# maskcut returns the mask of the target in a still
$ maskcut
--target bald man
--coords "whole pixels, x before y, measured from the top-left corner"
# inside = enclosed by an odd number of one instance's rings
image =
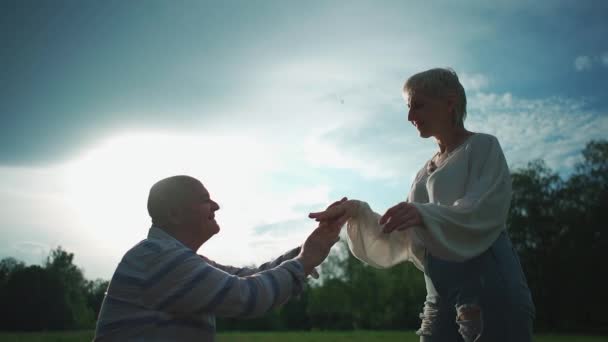
[[[215,212],[220,208],[200,181],[190,176],[174,176],[161,180],[152,186],[148,199],[148,211],[153,222],[146,238],[128,251],[119,264],[112,278],[98,318],[94,341],[215,341],[215,317],[257,317],[284,303],[291,297],[300,293],[306,278],[327,256],[332,245],[337,242],[340,229],[346,221],[338,220],[316,228],[308,237],[303,245],[256,269],[223,266],[195,253],[205,242],[221,230],[215,219]]]

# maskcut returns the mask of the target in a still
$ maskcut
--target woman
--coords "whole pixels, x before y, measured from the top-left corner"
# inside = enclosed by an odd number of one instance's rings
[[[408,119],[417,129],[422,138],[435,137],[439,150],[419,171],[413,183],[407,200],[392,207],[382,216],[373,212],[367,203],[355,200],[348,200],[323,212],[311,213],[310,217],[323,222],[342,216],[348,217],[347,231],[349,248],[357,258],[375,267],[385,268],[407,260],[412,262],[425,273],[427,295],[423,310],[421,327],[417,332],[423,342],[450,341],[508,341],[518,342],[531,341],[534,307],[519,260],[506,232],[506,220],[511,198],[511,186],[510,173],[498,140],[489,134],[469,132],[463,125],[466,114],[466,94],[454,70],[437,68],[425,71],[412,76],[406,82],[402,91],[409,108]]]

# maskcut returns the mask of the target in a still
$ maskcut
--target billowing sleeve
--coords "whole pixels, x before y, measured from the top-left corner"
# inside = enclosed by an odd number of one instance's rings
[[[376,268],[387,268],[395,265],[401,262],[410,261],[414,263],[419,269],[423,269],[421,255],[424,255],[424,250],[420,243],[415,229],[409,229],[402,231],[395,231],[389,234],[382,233],[382,225],[379,224],[380,215],[374,212],[366,202],[357,201],[358,205],[357,213],[347,222],[347,240],[349,248],[354,256],[360,260]]]
[[[462,261],[478,255],[487,250],[505,228],[505,224],[511,199],[511,181],[509,169],[500,145],[495,137],[491,137],[482,144],[478,144],[472,149],[469,161],[469,168],[463,196],[452,203],[438,204],[433,200],[429,203],[413,203],[421,213],[425,226],[418,230],[418,234],[427,250],[433,255],[447,260]]]

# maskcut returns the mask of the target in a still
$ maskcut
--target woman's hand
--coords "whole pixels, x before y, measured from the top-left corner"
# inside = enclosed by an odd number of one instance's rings
[[[336,221],[341,221],[345,222],[351,217],[355,215],[358,206],[357,202],[353,200],[349,200],[345,197],[338,201],[337,201],[328,206],[325,211],[319,212],[314,212],[309,214],[309,218],[313,218],[318,222],[320,222],[320,226],[324,226],[332,222]]]
[[[416,207],[409,203],[405,202],[402,202],[388,209],[386,213],[381,218],[379,222],[382,225],[386,224],[383,229],[383,233],[390,233],[395,230],[404,230],[412,227],[413,226],[420,226],[424,224],[422,217]]]

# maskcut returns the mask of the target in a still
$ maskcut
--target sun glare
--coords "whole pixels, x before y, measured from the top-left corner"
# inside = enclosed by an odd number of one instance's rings
[[[67,166],[65,173],[67,188],[67,199],[74,213],[77,227],[90,238],[106,247],[124,250],[141,239],[150,223],[146,208],[147,195],[152,184],[165,177],[178,174],[187,174],[199,178],[222,207],[218,214],[223,231],[221,237],[227,240],[231,237],[243,239],[245,231],[274,209],[268,206],[263,213],[265,203],[273,203],[272,194],[263,194],[264,178],[281,168],[277,151],[258,141],[252,141],[237,137],[219,137],[203,138],[154,134],[129,134],[112,138],[92,149],[75,161]],[[230,226],[230,230],[224,230],[224,226]]]

